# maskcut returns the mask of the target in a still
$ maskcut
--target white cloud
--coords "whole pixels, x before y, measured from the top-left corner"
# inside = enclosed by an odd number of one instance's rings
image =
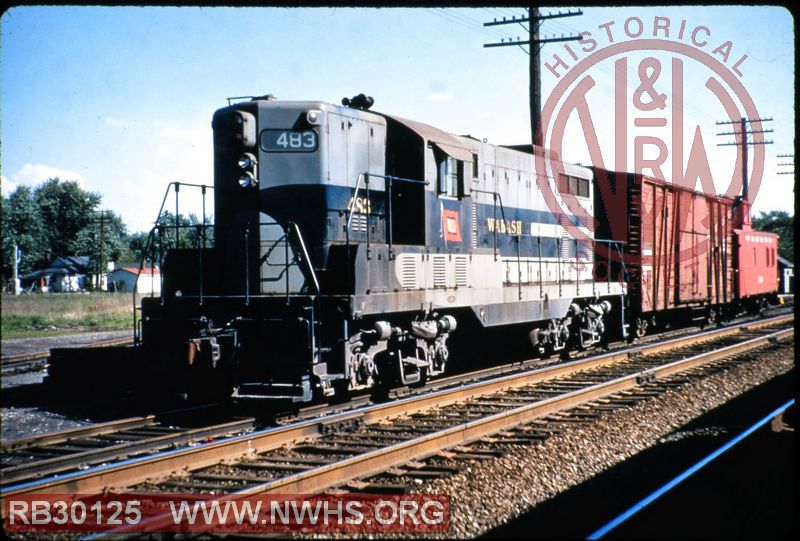
[[[443,92],[436,92],[429,95],[425,98],[430,101],[453,101],[455,98],[453,94],[447,90]]]
[[[156,150],[160,155],[168,157],[172,156],[175,153],[173,148],[167,145],[159,145],[156,149]]]
[[[4,196],[8,195],[15,191],[19,184],[11,180],[4,175],[0,175],[0,192]]]
[[[71,171],[42,164],[36,164],[26,163],[20,170],[10,176],[10,178],[3,176],[2,179],[3,194],[10,194],[17,186],[22,185],[35,186],[51,178],[57,177],[63,181],[70,180],[75,180],[83,188],[85,185],[85,180],[82,174]]]
[[[210,128],[195,126],[188,127],[176,125],[168,125],[161,122],[157,121],[156,126],[160,128],[158,134],[162,138],[170,140],[185,141],[196,143],[201,143],[210,138]]]

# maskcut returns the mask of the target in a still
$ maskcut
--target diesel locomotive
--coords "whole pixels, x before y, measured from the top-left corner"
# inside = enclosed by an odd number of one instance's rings
[[[229,389],[235,399],[269,398],[302,401],[386,385],[420,383],[445,371],[456,343],[465,351],[491,340],[490,352],[523,336],[532,349],[549,353],[597,344],[614,332],[624,335],[627,283],[607,271],[598,278],[593,254],[567,233],[566,222],[593,239],[592,221],[567,213],[552,213],[542,198],[535,163],[537,147],[492,145],[470,136],[457,136],[418,122],[368,110],[371,100],[362,95],[338,105],[316,101],[282,101],[266,96],[238,102],[216,111],[213,117],[214,157],[214,229],[196,238],[213,238],[213,246],[169,250],[163,262],[161,295],[142,299],[139,341],[148,354],[188,380],[211,382]],[[565,163],[548,181],[557,195],[569,191],[592,214],[594,173],[589,168]],[[618,249],[623,244],[609,240],[605,247]]]
[[[370,110],[373,101],[362,94],[339,105],[316,101],[280,101],[269,95],[236,102],[214,112],[214,224],[185,227],[158,222],[150,238],[160,254],[151,254],[151,266],[160,265],[160,294],[143,298],[135,331],[136,347],[117,350],[116,379],[138,378],[145,388],[169,382],[169,391],[221,394],[239,401],[272,399],[305,402],[422,383],[473,356],[481,361],[558,354],[599,345],[611,339],[632,339],[660,326],[717,322],[746,309],[756,311],[777,294],[777,235],[751,230],[747,194],[734,198],[705,195],[687,187],[636,174],[563,163],[554,152],[530,145],[496,146],[470,136],[457,136],[418,122]],[[83,382],[91,374],[111,374],[107,350],[53,350],[48,381]],[[193,186],[174,183],[176,199]],[[181,236],[194,238],[192,248],[178,247]]]

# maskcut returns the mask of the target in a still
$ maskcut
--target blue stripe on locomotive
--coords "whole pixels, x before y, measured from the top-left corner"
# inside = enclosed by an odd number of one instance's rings
[[[324,259],[325,247],[332,242],[347,241],[346,226],[349,217],[346,211],[350,206],[356,190],[347,187],[315,183],[278,186],[260,191],[261,210],[280,223],[291,221],[299,225],[307,244],[317,256]],[[411,216],[394,214],[392,218],[398,228],[415,220],[426,220],[426,247],[435,251],[447,251],[455,253],[469,253],[472,249],[472,199],[468,197],[461,200],[442,198],[431,192],[425,192],[425,217],[421,213]],[[520,222],[522,229],[519,239],[519,254],[524,257],[555,258],[559,253],[558,238],[548,236],[537,237],[530,234],[530,224],[558,225],[561,220],[549,212],[529,209],[505,207],[505,222]],[[368,215],[371,243],[387,243],[386,201],[385,192],[372,190],[369,194],[369,214],[353,212],[348,239],[352,242],[367,242],[367,233],[358,229],[358,224]],[[496,220],[497,228],[504,215],[493,204],[478,203],[476,211],[478,238],[476,248],[483,250],[495,248],[495,234],[488,228],[489,220]],[[496,235],[497,250],[501,256],[517,256],[517,236],[499,231]],[[458,212],[461,242],[446,240],[443,211]],[[576,242],[570,238],[565,256],[575,258]],[[366,205],[367,193],[362,187],[357,195],[361,210]],[[570,221],[577,226],[577,220],[570,215]]]

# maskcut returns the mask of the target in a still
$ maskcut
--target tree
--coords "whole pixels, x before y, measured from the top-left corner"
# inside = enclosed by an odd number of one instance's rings
[[[785,211],[774,210],[767,212],[760,212],[758,217],[752,218],[752,224],[754,229],[762,231],[775,233],[780,235],[779,246],[778,252],[780,256],[790,261],[794,261],[793,253],[794,249],[794,216]]]
[[[76,252],[77,245],[76,241],[80,232],[91,224],[102,197],[98,193],[84,191],[75,180],[61,181],[58,177],[49,179],[35,189],[33,195],[39,209],[39,213],[43,224],[47,226],[44,231],[45,242],[52,256],[82,255]]]
[[[129,261],[139,262],[145,259],[149,261],[149,257],[146,257],[146,253],[148,244],[149,233],[145,232],[136,232],[128,235],[128,248],[126,253],[122,255],[122,260]]]
[[[104,267],[106,263],[119,260],[128,250],[128,240],[127,229],[120,216],[108,210],[102,210],[91,216],[89,224],[78,232],[77,236],[71,244],[71,250],[78,254],[90,254],[96,267],[94,272],[98,274],[105,271]]]
[[[43,224],[31,188],[27,186],[19,186],[9,196],[2,199],[2,270],[5,280],[13,275],[14,244],[22,251],[22,258],[18,272],[22,274],[32,271],[47,260],[47,246]]]

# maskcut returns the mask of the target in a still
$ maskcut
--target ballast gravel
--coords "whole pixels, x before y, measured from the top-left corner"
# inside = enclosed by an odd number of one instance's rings
[[[450,516],[449,531],[445,534],[412,534],[416,537],[455,539],[472,538],[485,533],[523,514],[539,504],[570,488],[590,479],[603,471],[672,436],[682,426],[751,389],[794,368],[794,340],[750,353],[750,361],[669,390],[658,396],[618,410],[607,412],[593,420],[577,424],[537,445],[505,445],[505,455],[496,459],[461,463],[461,472],[440,479],[419,483],[409,492],[450,495]],[[336,538],[407,538],[409,534],[337,534]],[[296,537],[319,537],[312,534],[295,534]]]
[[[418,492],[450,494],[450,532],[444,537],[461,538],[475,537],[522,514],[539,503],[589,479],[612,466],[656,444],[667,435],[696,418],[754,387],[794,368],[793,342],[760,351],[753,355],[753,361],[667,391],[659,397],[641,402],[629,408],[607,413],[599,418],[549,438],[540,445],[526,446],[508,446],[510,452],[496,460],[477,462],[461,473],[425,484]]]

